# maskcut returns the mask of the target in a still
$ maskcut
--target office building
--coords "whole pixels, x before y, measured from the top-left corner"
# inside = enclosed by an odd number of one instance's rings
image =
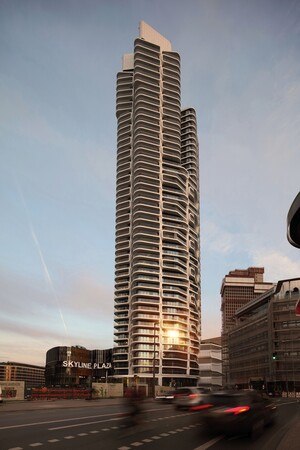
[[[180,384],[195,383],[199,375],[198,358],[200,341],[199,188],[198,145],[195,109],[181,109],[180,68],[180,56],[172,50],[171,43],[146,23],[141,21],[139,36],[134,43],[134,54],[124,54],[122,71],[117,74],[117,99],[116,112],[118,125],[117,148],[116,236],[115,271],[115,346],[113,355],[115,376],[139,379],[147,383],[155,372],[157,384],[161,385],[176,381]]]
[[[31,389],[29,388],[44,386],[45,382],[45,368],[40,366],[22,363],[14,362],[0,362],[0,381],[7,382],[25,382],[26,388]]]
[[[288,392],[300,392],[300,317],[295,315],[295,306],[300,298],[300,278],[279,281],[275,286],[237,310],[235,314],[235,324],[228,334],[229,374],[231,382],[241,388],[251,388],[265,389],[269,392],[277,393]]]
[[[198,385],[202,387],[208,387],[213,389],[217,389],[222,387],[223,380],[222,379],[222,356],[221,337],[214,337],[216,338],[203,339],[200,344],[199,363],[200,374],[199,378]]]
[[[239,269],[231,271],[223,278],[221,289],[221,301],[222,323],[222,350],[223,372],[223,382],[224,386],[232,384],[229,378],[228,365],[228,355],[227,334],[234,324],[234,315],[237,309],[243,306],[256,297],[273,287],[272,283],[263,282],[264,268],[255,267],[251,267],[245,270]]]

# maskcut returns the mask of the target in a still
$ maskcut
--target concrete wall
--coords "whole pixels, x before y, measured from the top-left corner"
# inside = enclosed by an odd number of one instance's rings
[[[2,390],[2,397],[3,401],[22,400],[24,400],[25,382],[23,381],[0,381],[0,385]]]
[[[92,383],[93,395],[93,397],[98,398],[119,397],[123,397],[123,383]]]

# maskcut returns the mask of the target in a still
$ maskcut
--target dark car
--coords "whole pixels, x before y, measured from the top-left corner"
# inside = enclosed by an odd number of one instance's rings
[[[203,419],[209,433],[220,433],[228,435],[250,434],[254,439],[262,433],[265,426],[274,422],[276,411],[276,406],[270,399],[261,395],[255,391],[222,391],[216,392],[208,396],[207,401],[210,407],[203,411]]]

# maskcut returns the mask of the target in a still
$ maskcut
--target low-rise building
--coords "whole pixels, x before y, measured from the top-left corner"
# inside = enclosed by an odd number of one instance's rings
[[[112,349],[102,350],[89,350],[81,346],[60,346],[54,347],[47,351],[46,358],[46,370],[45,374],[46,382],[46,386],[63,387],[90,387],[92,382],[106,381],[108,377],[112,376]]]
[[[217,337],[213,338],[207,339],[202,340],[200,345],[199,360],[199,364],[200,374],[198,384],[199,385],[204,387],[219,388],[222,386],[222,356],[221,337]]]
[[[230,384],[242,387],[264,388],[272,392],[287,392],[300,391],[300,317],[295,315],[295,307],[300,297],[300,278],[281,280],[272,288],[237,310],[235,314],[235,324],[228,334],[229,370],[229,376]]]

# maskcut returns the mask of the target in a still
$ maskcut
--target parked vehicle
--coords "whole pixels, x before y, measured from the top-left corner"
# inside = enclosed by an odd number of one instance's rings
[[[203,413],[203,419],[208,431],[230,435],[245,434],[250,434],[254,439],[262,433],[265,426],[274,422],[276,413],[276,407],[272,400],[259,394],[256,391],[246,390],[244,391],[222,391],[216,392],[208,396],[207,400],[209,407]]]
[[[0,385],[0,403],[4,402],[3,401],[2,392],[2,388]]]
[[[173,403],[177,409],[188,409],[199,405],[206,402],[206,398],[209,392],[205,389],[196,387],[182,387],[174,390],[174,398]]]

